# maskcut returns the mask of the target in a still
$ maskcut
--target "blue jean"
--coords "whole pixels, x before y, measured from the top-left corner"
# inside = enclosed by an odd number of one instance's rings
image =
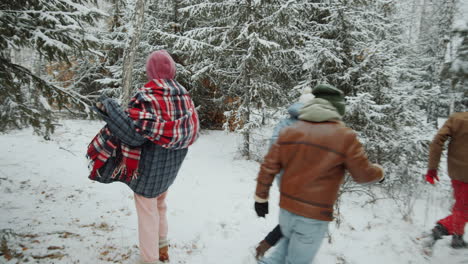
[[[287,210],[281,209],[279,219],[280,227],[283,234],[283,237],[274,248],[274,252],[270,255],[261,259],[258,263],[261,264],[311,264],[320,247],[324,237],[328,230],[329,221],[322,221],[304,217],[288,212]]]

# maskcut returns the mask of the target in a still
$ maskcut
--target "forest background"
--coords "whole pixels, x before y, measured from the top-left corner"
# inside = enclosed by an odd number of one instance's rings
[[[468,99],[468,4],[462,0],[268,0],[219,1],[189,0],[158,1],[130,0],[19,0],[0,2],[0,132],[9,133],[31,126],[35,133],[47,140],[54,139],[54,132],[64,119],[93,119],[92,105],[101,94],[117,98],[124,106],[133,92],[146,83],[145,66],[147,55],[158,49],[168,49],[177,64],[177,80],[189,90],[198,109],[202,128],[208,130],[224,130],[240,134],[239,154],[246,159],[260,161],[265,153],[272,126],[287,115],[286,109],[303,91],[320,83],[333,84],[344,92],[347,100],[346,124],[356,130],[371,160],[384,166],[388,178],[382,191],[397,203],[408,221],[416,195],[414,190],[423,184],[422,177],[426,168],[428,145],[436,130],[450,113],[465,110],[462,103]],[[372,188],[347,183],[341,191],[361,193],[374,199],[378,196]]]

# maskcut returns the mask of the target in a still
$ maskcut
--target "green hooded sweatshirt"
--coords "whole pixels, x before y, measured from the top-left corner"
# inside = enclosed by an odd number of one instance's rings
[[[342,116],[339,114],[337,109],[328,101],[324,99],[320,98],[314,98],[308,102],[299,110],[299,114],[298,119],[305,121],[315,122],[336,121],[341,120]]]

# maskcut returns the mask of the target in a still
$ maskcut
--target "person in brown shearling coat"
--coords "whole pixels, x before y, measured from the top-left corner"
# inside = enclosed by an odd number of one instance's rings
[[[339,189],[344,179],[345,171],[349,172],[354,180],[359,183],[370,183],[384,180],[383,169],[379,166],[369,162],[362,146],[358,140],[355,132],[343,124],[340,120],[344,112],[344,97],[341,91],[331,85],[317,85],[312,92],[316,98],[305,104],[301,110],[297,122],[281,130],[280,134],[277,140],[271,147],[262,164],[258,175],[255,196],[255,210],[259,216],[264,216],[268,211],[268,205],[269,191],[276,174],[283,170],[280,186],[280,205],[281,209],[279,219],[282,236],[275,250],[270,256],[260,259],[258,263],[269,264],[282,264],[286,263],[305,264],[310,264],[314,258],[328,229],[328,224],[333,218],[333,207],[337,199]]]

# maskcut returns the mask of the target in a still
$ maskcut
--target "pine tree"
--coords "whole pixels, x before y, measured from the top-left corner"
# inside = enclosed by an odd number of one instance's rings
[[[141,40],[138,52],[141,56],[135,61],[134,76],[138,77],[136,81],[138,86],[142,86],[147,80],[145,69],[147,56],[156,50],[165,49],[170,53],[177,65],[177,72],[176,77],[180,82],[185,71],[181,65],[181,63],[178,50],[173,45],[178,32],[177,20],[180,19],[178,15],[179,1],[172,1],[164,0],[162,1],[156,1],[149,3],[145,15],[145,23],[142,32]],[[184,83],[187,88],[191,86]]]
[[[169,52],[174,59],[177,65],[177,73],[176,77],[178,81],[182,83],[190,89],[190,75],[183,65],[183,60],[180,51],[173,42],[178,41],[180,28],[177,21],[180,19],[178,13],[179,1],[163,1],[154,1],[148,2],[145,6],[144,18],[144,23],[141,28],[141,34],[135,55],[133,69],[131,70],[132,74],[132,88],[133,90],[144,85],[147,81],[146,73],[145,69],[146,65],[146,60],[149,54],[156,50],[165,49]],[[119,31],[119,36],[120,42],[128,41],[130,37],[127,32],[132,32],[131,28],[127,26]],[[129,24],[132,16],[129,11],[125,15],[120,16],[121,20]],[[122,60],[121,60],[111,68],[120,70],[114,72],[122,74]],[[127,9],[131,7],[130,3],[122,3]],[[117,46],[121,51],[125,46]],[[120,0],[116,2],[126,2]],[[118,77],[115,81],[120,80]]]
[[[427,119],[434,127],[438,127],[437,119],[440,115],[441,108],[450,108],[453,103],[449,83],[443,80],[440,75],[446,59],[449,45],[453,40],[450,34],[453,22],[456,6],[456,0],[424,0],[421,10],[418,36],[415,49],[416,66],[422,73],[419,78],[422,79],[422,89],[431,90],[433,96],[427,105]]]
[[[189,90],[194,101],[198,108],[200,121],[202,127],[210,129],[222,129],[224,121],[224,113],[227,109],[221,100],[216,100],[222,93],[217,81],[216,76],[211,76],[208,72],[212,68],[214,59],[216,59],[215,50],[215,46],[206,41],[204,37],[193,35],[191,33],[208,35],[208,32],[212,32],[211,25],[216,23],[217,19],[204,18],[208,14],[202,13],[209,9],[203,3],[203,1],[178,1],[160,1],[156,4],[150,5],[148,24],[146,28],[146,53],[161,48],[167,49],[171,54],[177,64],[177,80]]]
[[[442,74],[441,78],[447,78],[451,79],[452,89],[455,91],[458,85],[463,90],[464,94],[464,100],[468,96],[466,79],[468,79],[468,22],[465,23],[467,24],[459,26],[454,29],[454,33],[461,39],[461,43],[457,49],[456,55],[453,60],[448,62],[445,66],[445,70]]]
[[[408,90],[408,86],[399,84],[401,76],[410,69],[405,60],[406,50],[402,37],[403,33],[402,22],[399,16],[397,5],[394,1],[370,1],[336,0],[329,4],[324,3],[318,4],[318,13],[310,19],[315,22],[315,27],[311,28],[310,39],[306,39],[304,62],[308,73],[304,82],[312,86],[321,82],[327,82],[344,91],[347,97],[347,112],[345,116],[345,123],[357,131],[371,160],[384,166],[387,174],[394,182],[398,182],[411,174],[418,172],[424,159],[426,140],[419,138],[420,131],[429,131],[424,119],[424,112],[420,107],[423,102],[414,97],[412,88]],[[399,142],[406,142],[403,150]]]
[[[342,3],[322,3],[315,4],[315,10],[312,11],[305,28],[305,45],[302,58],[306,72],[304,76],[303,86],[308,86],[313,87],[319,83],[328,83],[333,85],[344,91],[347,95],[350,88],[351,82],[348,77],[344,76],[348,68],[352,67],[353,63],[352,48],[351,37],[344,35],[351,31],[352,22],[347,20],[344,8]]]
[[[106,2],[102,2],[100,8],[109,15],[100,19],[97,27],[87,27],[87,33],[95,37],[95,47],[92,52],[88,52],[76,58],[70,69],[74,74],[72,81],[72,85],[74,90],[89,99],[95,101],[100,94],[104,94],[114,97],[120,97],[122,90],[122,74],[123,54],[128,38],[128,22],[132,13],[127,11],[127,0],[110,0]]]
[[[309,20],[310,27],[304,29],[308,36],[305,41],[303,61],[306,72],[304,85],[311,86],[324,82],[331,84],[339,88],[347,95],[355,95],[359,92],[367,91],[362,84],[362,73],[366,70],[363,68],[373,69],[369,64],[373,62],[380,64],[384,60],[388,60],[381,54],[382,50],[392,45],[387,35],[395,35],[395,30],[389,26],[389,19],[385,17],[384,6],[392,5],[386,1],[349,0],[335,0],[328,3],[315,3],[315,9]],[[376,10],[376,6],[380,6],[381,10]]]
[[[85,33],[84,26],[94,23],[98,16],[102,14],[99,10],[86,7],[84,1],[53,0],[49,1],[41,0],[26,1],[7,1],[0,4],[0,59],[0,131],[4,131],[9,128],[31,125],[38,131],[44,128],[46,138],[53,129],[53,107],[66,107],[73,104],[80,109],[86,111],[87,105],[83,98],[69,89],[65,89],[51,84],[41,76],[32,71],[30,65],[20,65],[11,56],[12,51],[25,52],[29,49],[36,51],[47,61],[62,61],[71,64],[71,56],[79,54],[80,50],[91,48],[94,38]],[[26,96],[29,92],[30,96]]]
[[[293,75],[300,69],[294,48],[297,34],[294,28],[294,18],[295,12],[299,12],[301,6],[292,2],[282,1],[197,1],[180,10],[188,15],[194,21],[186,22],[191,29],[183,32],[188,41],[180,44],[184,45],[189,41],[198,43],[189,55],[195,58],[205,57],[192,65],[193,79],[197,81],[207,80],[216,87],[220,88],[216,101],[226,106],[231,127],[243,134],[244,142],[241,153],[249,158],[250,152],[251,132],[261,121],[262,113],[261,109],[285,104],[288,100],[289,91],[294,87]]]

